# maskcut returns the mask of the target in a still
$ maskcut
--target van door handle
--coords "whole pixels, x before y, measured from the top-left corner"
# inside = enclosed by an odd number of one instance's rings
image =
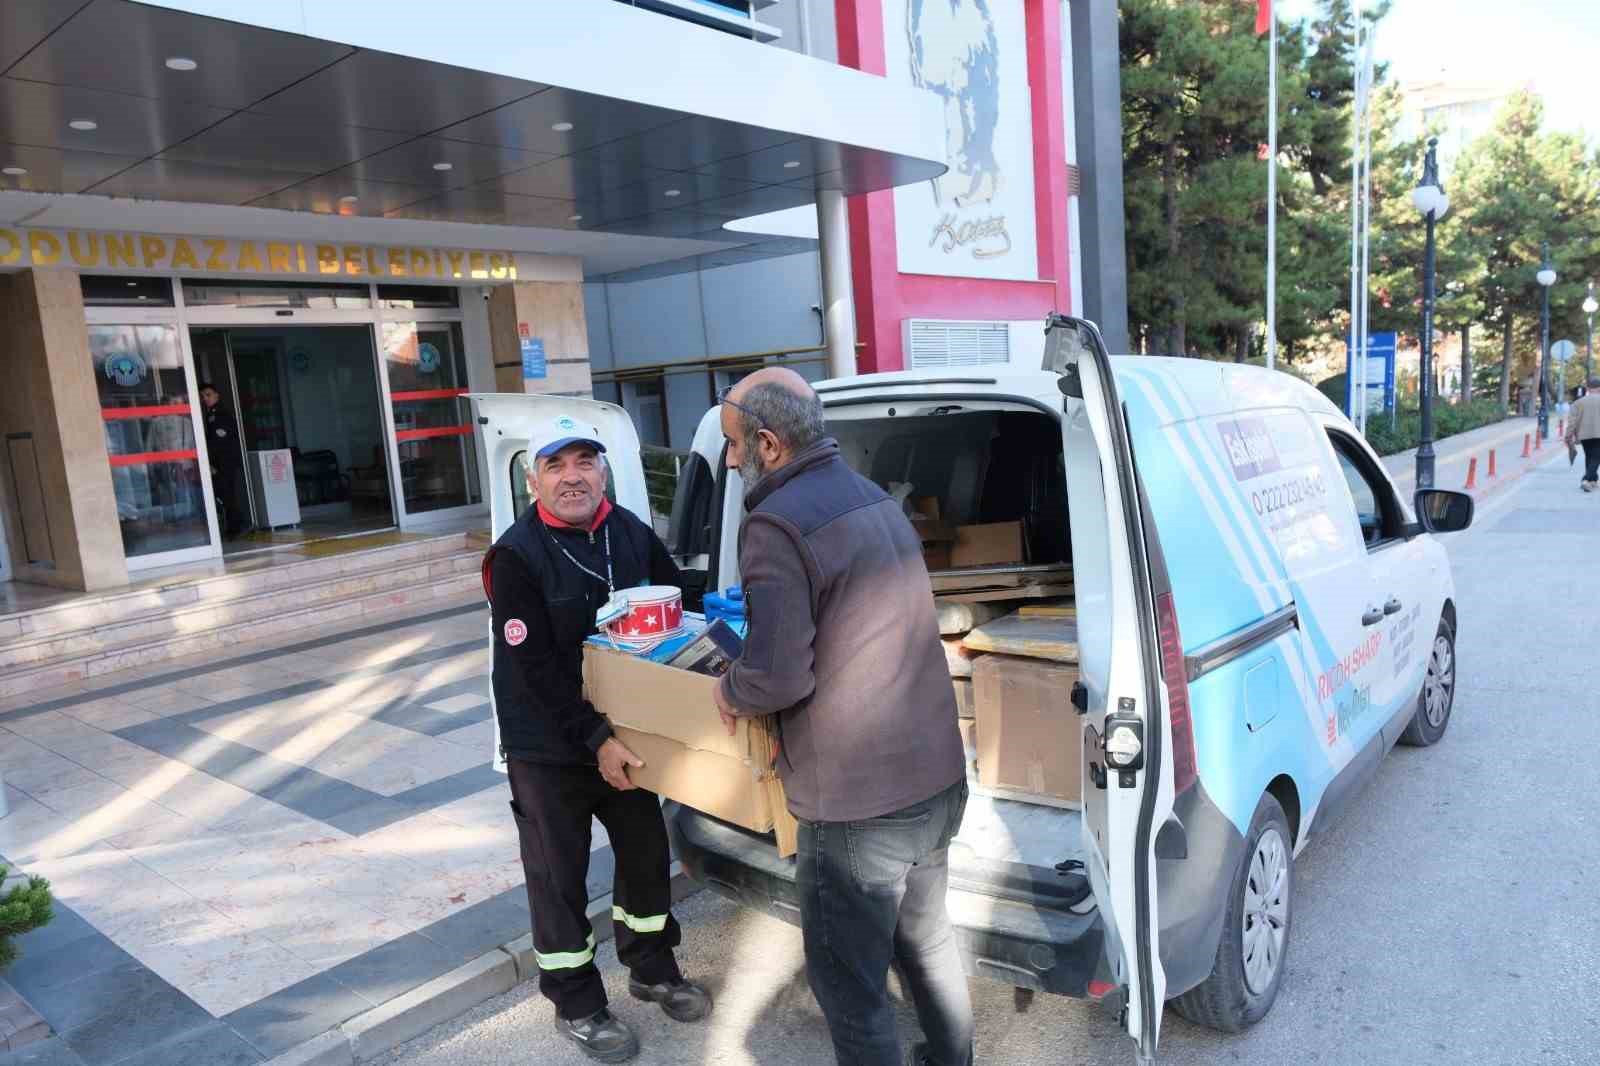
[[[1397,598],[1392,598],[1384,604],[1383,612],[1385,616],[1396,614],[1402,609],[1402,602]]]
[[[1362,622],[1363,626],[1372,626],[1381,622],[1385,616],[1383,608],[1374,607],[1368,609],[1362,616]]]

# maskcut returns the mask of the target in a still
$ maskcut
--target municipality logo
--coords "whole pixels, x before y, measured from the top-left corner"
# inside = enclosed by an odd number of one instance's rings
[[[418,359],[419,370],[424,373],[435,373],[439,368],[442,361],[441,355],[438,349],[433,343],[424,342],[419,346]]]
[[[116,353],[107,357],[103,365],[103,371],[107,379],[119,387],[132,388],[143,382],[148,375],[148,365],[142,357],[135,353]]]
[[[562,416],[556,419],[556,428],[564,432],[577,432],[578,426],[574,419],[568,416]]]

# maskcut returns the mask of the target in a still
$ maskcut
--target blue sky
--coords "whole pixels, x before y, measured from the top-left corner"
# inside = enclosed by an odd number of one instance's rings
[[[1600,62],[1600,3],[1592,0],[1397,0],[1381,25],[1376,47],[1379,60],[1388,62],[1391,78],[1406,82],[1444,75],[1456,80],[1530,82],[1545,98],[1548,125],[1558,129],[1600,133],[1600,94],[1596,93],[1595,65]],[[1292,20],[1316,10],[1315,0],[1279,0],[1279,17]]]

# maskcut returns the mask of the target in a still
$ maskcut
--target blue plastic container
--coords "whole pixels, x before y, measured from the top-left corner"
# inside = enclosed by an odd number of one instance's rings
[[[745,604],[742,588],[738,586],[733,586],[720,593],[707,593],[703,598],[704,613],[708,621],[722,619],[732,624],[745,622]]]

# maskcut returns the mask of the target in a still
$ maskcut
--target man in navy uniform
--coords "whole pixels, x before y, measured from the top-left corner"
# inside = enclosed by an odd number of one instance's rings
[[[529,897],[541,992],[555,1004],[558,1030],[596,1061],[621,1062],[638,1054],[639,1042],[628,1026],[612,1014],[594,958],[595,940],[586,913],[592,818],[599,818],[616,856],[613,917],[617,956],[630,969],[630,994],[657,1004],[676,1021],[704,1019],[713,1005],[705,988],[684,979],[673,956],[681,933],[670,911],[669,842],[657,795],[634,787],[627,770],[644,764],[613,735],[609,722],[583,698],[581,646],[595,630],[596,615],[614,591],[644,584],[681,586],[681,575],[651,526],[604,496],[607,473],[598,428],[561,415],[539,423],[529,443],[528,486],[536,502],[499,539],[484,559],[484,584],[492,609],[494,641],[492,683]]]

